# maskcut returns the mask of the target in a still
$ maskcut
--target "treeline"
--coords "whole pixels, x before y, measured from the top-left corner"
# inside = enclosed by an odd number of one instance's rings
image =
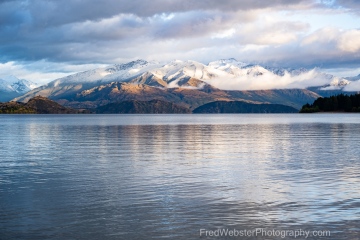
[[[349,95],[341,94],[340,95],[316,99],[313,104],[305,104],[300,111],[300,113],[326,112],[360,112],[360,94]]]
[[[41,96],[36,96],[28,101],[27,103],[15,102],[0,103],[0,114],[68,114],[87,113],[87,111],[81,111],[63,107],[63,106],[53,101]]]
[[[211,114],[228,113],[298,113],[298,110],[292,107],[278,104],[256,104],[248,103],[240,101],[217,101],[215,102],[211,102],[203,105],[193,110],[193,113],[202,113],[206,114],[207,113]]]
[[[35,114],[36,112],[35,110],[25,106],[24,104],[12,102],[10,103],[0,103],[0,114]]]

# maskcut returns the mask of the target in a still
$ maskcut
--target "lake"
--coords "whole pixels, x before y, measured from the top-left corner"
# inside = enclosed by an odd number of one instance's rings
[[[0,239],[208,239],[295,239],[292,233],[309,233],[308,239],[354,239],[359,239],[360,231],[360,114],[317,114],[309,115],[295,114],[255,115],[251,114],[225,115],[0,115]],[[232,231],[233,237],[218,236],[224,230]]]

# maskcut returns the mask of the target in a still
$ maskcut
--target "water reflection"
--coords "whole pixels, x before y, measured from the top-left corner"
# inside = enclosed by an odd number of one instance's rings
[[[341,124],[332,119],[312,122],[292,120],[292,116],[282,115],[282,123],[274,123],[274,119],[252,123],[232,118],[224,124],[224,116],[210,120],[212,124],[201,124],[190,119],[179,124],[147,124],[156,121],[149,116],[143,118],[143,124],[124,124],[126,117],[106,119],[103,115],[98,122],[81,116],[74,122],[75,116],[56,118],[33,118],[28,122],[21,118],[14,117],[0,125],[1,156],[0,197],[1,210],[0,219],[0,231],[4,236],[25,239],[47,238],[52,239],[76,238],[81,239],[142,239],[166,237],[180,239],[198,238],[199,228],[235,227],[240,229],[262,227],[287,229],[297,227],[314,230],[332,230],[337,239],[356,239],[359,230],[360,200],[359,194],[360,178],[359,157],[360,124],[348,123],[354,121],[353,114]],[[128,123],[141,122],[137,117],[129,116]]]

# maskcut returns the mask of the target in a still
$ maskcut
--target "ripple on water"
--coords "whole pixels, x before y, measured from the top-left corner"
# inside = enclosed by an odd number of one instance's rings
[[[242,229],[264,228],[288,229],[331,230],[336,239],[357,239],[359,231],[360,201],[359,193],[360,179],[359,161],[360,119],[358,115],[281,115],[272,115],[209,115],[117,116],[1,116],[0,133],[0,212],[0,230],[7,238],[32,239],[38,238],[61,239],[133,239],[164,238],[191,239],[199,237],[199,229],[233,228]]]

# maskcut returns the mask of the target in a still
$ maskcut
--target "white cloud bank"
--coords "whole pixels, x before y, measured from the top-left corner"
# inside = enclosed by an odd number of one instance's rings
[[[285,89],[298,88],[303,89],[308,87],[317,86],[323,86],[328,84],[332,82],[335,84],[340,79],[336,78],[331,78],[329,75],[321,73],[317,69],[313,69],[313,70],[306,72],[300,74],[295,76],[287,72],[282,76],[277,75],[271,72],[266,72],[259,75],[248,75],[240,76],[232,78],[217,78],[206,80],[206,82],[220,89],[229,90],[256,90],[279,89]]]
[[[344,87],[343,91],[348,92],[360,91],[360,80],[356,81],[350,82],[352,83]]]

